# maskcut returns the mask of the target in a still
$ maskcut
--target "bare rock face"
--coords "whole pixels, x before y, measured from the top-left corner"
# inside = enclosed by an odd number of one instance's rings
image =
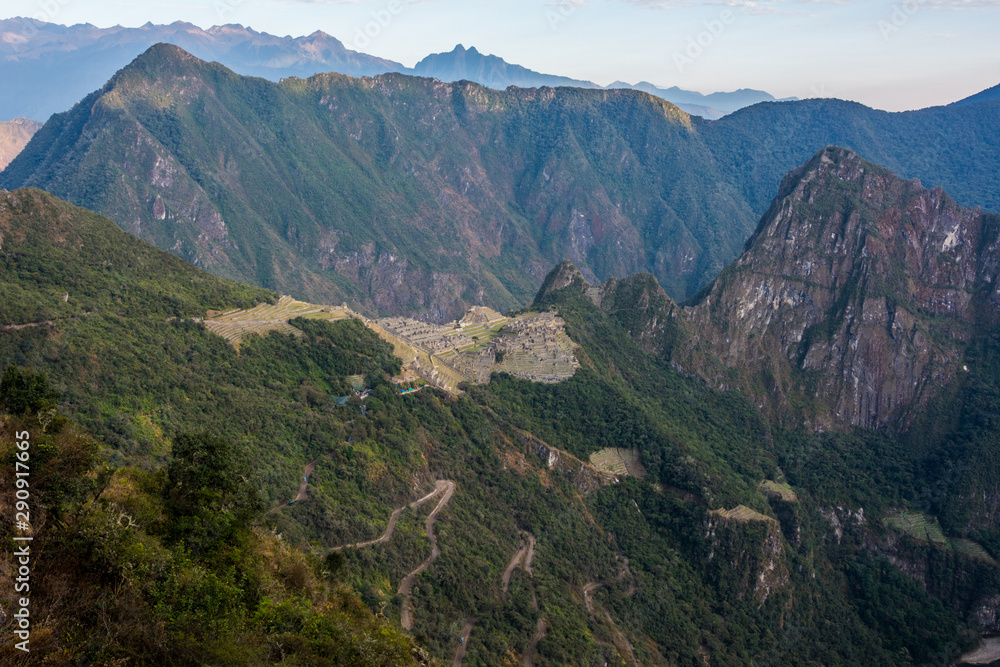
[[[938,389],[966,370],[963,352],[973,336],[1000,321],[1000,217],[958,206],[942,189],[925,189],[916,181],[904,180],[844,149],[829,146],[784,179],[779,192],[739,259],[724,270],[711,286],[682,308],[660,289],[652,275],[642,274],[582,289],[607,313],[616,319],[644,350],[669,357],[676,368],[722,390],[739,388],[769,414],[821,430],[855,426],[901,430]],[[560,267],[542,289],[557,289],[583,278],[570,265]]]
[[[42,123],[24,118],[17,118],[10,121],[0,121],[0,172],[21,152],[35,133],[42,127]]]
[[[847,425],[875,428],[901,426],[924,401],[961,371],[963,350],[978,325],[993,319],[1000,308],[1000,293],[996,288],[1000,255],[996,217],[958,206],[940,189],[929,190],[864,161],[851,151],[830,146],[785,179],[777,196],[739,260],[724,271],[699,304],[683,309],[689,337],[678,360],[683,367],[719,386],[738,384],[779,415],[795,412],[818,429]],[[722,368],[705,360],[718,359]]]

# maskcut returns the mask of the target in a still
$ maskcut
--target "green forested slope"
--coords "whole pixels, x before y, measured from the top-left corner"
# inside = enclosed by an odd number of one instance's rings
[[[451,84],[397,75],[358,79],[332,74],[275,83],[236,75],[219,65],[205,63],[172,46],[158,44],[67,113],[55,115],[36,141],[0,176],[0,187],[37,186],[108,216],[133,233],[214,272],[319,301],[351,300],[392,312],[427,312],[437,319],[455,315],[473,301],[508,308],[528,302],[550,266],[565,255],[600,277],[651,269],[676,293],[687,294],[723,267],[752,227],[752,213],[722,176],[688,116],[666,102],[637,91],[521,90],[494,91],[466,82]]]
[[[33,190],[3,196],[0,281],[19,286],[15,314],[43,302],[51,324],[2,321],[0,361],[47,372],[69,435],[85,427],[98,439],[91,455],[118,472],[89,474],[89,465],[74,464],[61,473],[77,491],[38,496],[69,528],[40,525],[60,580],[83,591],[73,607],[52,607],[52,645],[97,662],[126,658],[176,664],[278,662],[312,664],[348,645],[358,650],[354,664],[398,664],[410,646],[395,628],[404,600],[396,592],[402,578],[431,553],[423,522],[437,499],[401,512],[394,536],[383,544],[337,552],[334,548],[380,536],[393,510],[429,493],[438,479],[456,483],[433,528],[441,554],[417,580],[412,599],[414,638],[434,659],[451,662],[462,627],[474,617],[465,665],[521,664],[541,618],[548,629],[535,648],[536,664],[705,664],[781,664],[815,662],[826,664],[944,664],[971,642],[965,615],[978,598],[948,593],[949,581],[976,576],[976,593],[996,591],[996,567],[916,540],[885,549],[898,557],[947,557],[948,567],[929,580],[941,603],[868,548],[896,540],[880,519],[901,506],[920,510],[920,479],[904,447],[868,433],[821,436],[776,431],[740,394],[714,392],[637,347],[622,327],[592,304],[578,282],[540,296],[535,308],[557,307],[579,349],[582,370],[570,381],[546,386],[503,376],[457,400],[429,389],[401,397],[384,378],[398,369],[385,344],[355,323],[300,322],[303,338],[278,334],[247,341],[237,351],[190,319],[201,309],[229,307],[270,294],[212,278],[136,241],[129,249],[112,223]],[[637,448],[648,474],[615,482],[576,460],[608,446]],[[131,283],[148,285],[141,300],[113,290],[86,291],[84,276],[116,267]],[[365,373],[372,391],[363,414],[357,405],[337,408],[333,398],[347,392],[345,375]],[[516,568],[504,598],[501,575],[525,538],[525,530],[537,539],[531,571]],[[757,487],[765,479],[791,484],[798,501],[771,499]],[[80,285],[78,297],[45,296],[62,288],[42,276],[58,270],[62,282]],[[133,596],[112,603],[105,591],[137,581]],[[306,497],[289,506],[311,461]],[[999,555],[988,531],[973,536],[995,557]],[[120,248],[116,266],[105,263],[101,245]],[[59,253],[82,238],[94,252]],[[108,520],[124,510],[136,521],[109,527]],[[389,625],[353,605],[355,593]],[[49,419],[44,405],[17,419]],[[104,618],[122,640],[108,644]],[[39,600],[53,600],[55,588],[41,588]],[[59,313],[84,298],[87,309]]]

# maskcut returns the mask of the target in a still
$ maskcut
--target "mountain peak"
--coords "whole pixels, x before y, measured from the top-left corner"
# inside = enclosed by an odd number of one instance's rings
[[[538,292],[535,301],[537,303],[550,294],[570,286],[576,286],[582,289],[590,287],[582,272],[570,260],[563,260],[549,272]]]
[[[176,45],[165,42],[160,42],[153,45],[137,57],[135,62],[142,60],[155,59],[165,59],[181,61],[193,59],[195,58],[182,48]]]
[[[760,372],[769,390],[757,397],[779,414],[789,413],[822,429],[846,425],[877,428],[905,425],[936,387],[946,384],[957,374],[963,343],[979,325],[1000,313],[1000,297],[979,296],[999,278],[995,235],[980,210],[960,207],[940,188],[929,189],[864,160],[852,150],[829,145],[785,178],[780,191],[737,263],[721,274],[703,300],[688,310],[693,337],[712,344],[718,357],[729,367]],[[797,379],[802,373],[820,378],[813,384],[804,384]]]
[[[173,44],[165,42],[160,42],[151,46],[120,71],[112,81],[120,78],[124,73],[133,72],[139,72],[158,77],[165,74],[171,76],[181,76],[186,66],[205,63],[182,48]]]

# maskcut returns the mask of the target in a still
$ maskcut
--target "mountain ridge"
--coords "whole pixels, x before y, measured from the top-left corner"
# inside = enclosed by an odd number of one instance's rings
[[[476,304],[506,310],[529,302],[550,267],[565,257],[577,263],[591,282],[648,271],[678,300],[696,293],[741,251],[785,175],[830,143],[844,146],[905,176],[945,187],[958,202],[1000,211],[999,158],[983,148],[1000,139],[993,102],[893,114],[831,99],[759,104],[709,123],[641,91],[561,88],[491,90],[472,83],[446,84],[396,73],[364,79],[328,74],[273,83],[238,75],[164,46],[153,49],[70,112],[53,117],[0,177],[3,187],[39,186],[110,216],[127,229],[217,273],[265,285],[308,301],[351,302],[360,312],[413,315],[445,323]],[[396,220],[406,220],[417,233],[403,234]]]
[[[129,230],[225,276],[237,276],[313,302],[351,300],[395,314],[416,313],[441,322],[456,318],[470,305],[487,304],[502,310],[527,303],[557,255],[571,256],[595,275],[630,273],[643,266],[656,267],[664,282],[685,293],[719,270],[750,229],[710,230],[708,221],[716,216],[749,221],[751,215],[721,178],[687,115],[668,103],[638,91],[585,91],[571,88],[491,90],[472,83],[447,84],[393,73],[364,80],[329,74],[275,83],[241,77],[217,64],[204,63],[174,45],[155,46],[68,113],[56,115],[0,178],[8,186],[39,185],[58,178],[57,193],[109,215]],[[98,173],[117,172],[124,176],[105,181],[110,190],[85,185],[90,177],[68,165],[79,158]],[[687,191],[712,190],[704,202],[691,199]],[[130,152],[127,162],[97,158]],[[397,219],[410,220],[411,232],[397,226]],[[697,165],[699,176],[685,172],[683,166]],[[133,137],[126,146],[115,135]],[[291,260],[305,253],[309,263]]]
[[[601,88],[592,82],[538,72],[459,45],[450,53],[429,54],[410,69],[401,63],[348,49],[342,41],[320,30],[298,37],[273,35],[236,24],[217,25],[204,29],[182,20],[166,25],[146,24],[138,28],[121,27],[99,28],[90,24],[67,26],[20,18],[0,19],[0,59],[0,73],[16,93],[0,101],[0,118],[22,116],[45,119],[53,113],[65,111],[156,42],[171,42],[203,59],[218,61],[241,74],[276,80],[293,76],[306,78],[314,74],[331,71],[352,76],[370,76],[391,72],[434,77],[449,83],[466,79],[501,90],[513,84],[522,87],[561,86]],[[692,114],[713,118],[725,114],[702,103],[700,94],[673,88],[668,92],[651,85],[648,91],[676,104]],[[38,82],[51,80],[54,72],[58,72],[57,86],[39,86]],[[48,58],[58,60],[58,65],[32,66]],[[734,94],[719,92],[720,100]],[[768,94],[760,93],[762,99],[774,99]]]

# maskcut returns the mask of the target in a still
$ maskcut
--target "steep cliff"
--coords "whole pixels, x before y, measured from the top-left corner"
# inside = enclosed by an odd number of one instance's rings
[[[737,254],[756,218],[734,187],[724,182],[692,119],[671,104],[639,91],[558,88],[490,90],[466,81],[452,84],[394,74],[358,79],[330,73],[275,83],[239,76],[215,63],[205,63],[178,48],[163,44],[153,47],[67,113],[56,115],[0,177],[0,187],[37,186],[110,217],[128,231],[216,274],[238,278],[315,302],[350,303],[359,309],[442,321],[461,316],[471,304],[506,310],[526,304],[553,265],[568,257],[592,280],[650,270],[672,294],[691,295]]]
[[[844,148],[829,147],[788,175],[741,257],[722,272],[712,285],[680,309],[648,276],[608,282],[600,289],[602,307],[626,325],[633,338],[649,349],[666,355],[687,372],[721,388],[741,388],[771,413],[823,429],[850,426],[894,429],[910,422],[915,412],[944,385],[968,370],[963,354],[969,342],[996,322],[1000,307],[1000,293],[995,286],[1000,268],[999,217],[956,205],[942,189],[924,189],[919,182],[901,179]]]
[[[690,333],[687,362],[695,373],[707,368],[697,360],[704,353],[715,355],[778,413],[799,412],[818,428],[840,425],[879,427],[906,422],[914,409],[962,370],[962,352],[979,326],[993,321],[1000,307],[1000,294],[995,287],[1000,264],[997,217],[956,205],[941,189],[929,190],[865,161],[851,151],[830,147],[788,176],[741,258],[724,271],[698,305],[684,309]]]

